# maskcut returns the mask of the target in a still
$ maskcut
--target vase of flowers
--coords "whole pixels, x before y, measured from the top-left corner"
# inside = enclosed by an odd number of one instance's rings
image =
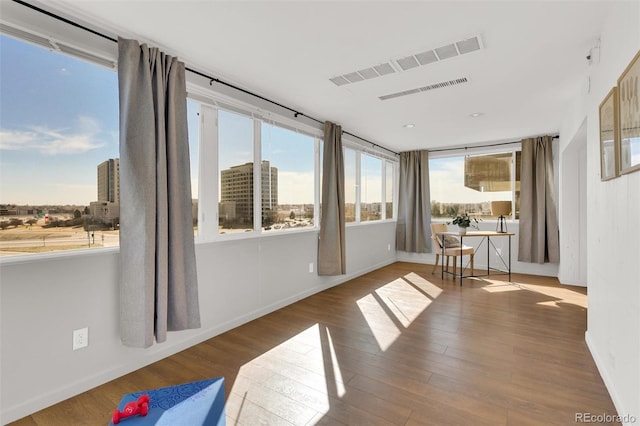
[[[480,221],[475,217],[470,217],[467,213],[463,213],[463,214],[453,217],[451,221],[446,223],[449,224],[458,225],[460,234],[465,235],[468,227],[472,227],[478,229],[477,223]]]

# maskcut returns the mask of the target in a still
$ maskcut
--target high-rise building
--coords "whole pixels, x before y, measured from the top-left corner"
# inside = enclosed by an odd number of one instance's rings
[[[221,197],[220,202],[221,208],[220,217],[224,220],[230,220],[251,223],[253,218],[253,162],[242,164],[221,171]],[[278,198],[278,172],[276,167],[271,167],[270,162],[265,160],[261,164],[261,186],[262,222],[265,223],[265,219],[273,218],[277,212]]]
[[[97,201],[91,202],[89,207],[90,211],[90,215],[107,223],[113,223],[119,216],[119,158],[107,160],[97,166]]]
[[[97,200],[99,201],[114,202],[119,203],[119,158],[114,159],[109,159],[98,165],[97,170]]]

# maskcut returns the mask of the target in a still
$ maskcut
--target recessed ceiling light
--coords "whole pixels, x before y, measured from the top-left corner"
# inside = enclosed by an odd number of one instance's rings
[[[470,117],[475,118],[483,115],[483,113],[478,112],[470,114]]]
[[[404,124],[403,127],[406,128],[414,128],[415,126],[415,124],[411,123],[407,123],[409,124]]]

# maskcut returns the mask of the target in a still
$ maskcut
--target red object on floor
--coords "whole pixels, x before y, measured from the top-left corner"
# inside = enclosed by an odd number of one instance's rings
[[[118,424],[120,420],[133,416],[137,415],[146,416],[148,412],[149,396],[145,394],[140,396],[137,401],[130,402],[126,404],[122,411],[116,409],[113,414],[112,419],[113,424]]]

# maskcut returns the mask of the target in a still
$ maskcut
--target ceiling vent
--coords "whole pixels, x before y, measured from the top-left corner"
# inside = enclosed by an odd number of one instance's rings
[[[469,81],[466,77],[462,77],[457,79],[441,82],[418,88],[407,90],[386,95],[380,96],[379,99],[383,101],[400,97],[436,89],[449,87],[466,83]]]
[[[480,34],[472,37],[419,53],[396,59],[377,65],[360,70],[333,77],[328,79],[337,86],[341,86],[372,79],[382,76],[412,69],[476,51],[483,48],[482,40]]]

